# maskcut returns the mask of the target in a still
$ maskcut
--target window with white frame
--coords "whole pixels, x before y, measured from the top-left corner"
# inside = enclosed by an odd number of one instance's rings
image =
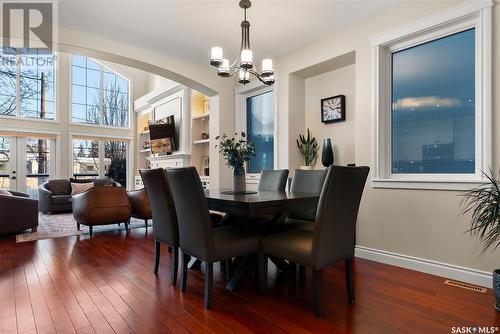
[[[129,108],[129,81],[122,77],[118,74],[89,58],[76,55],[72,55],[72,121],[75,123],[80,123],[128,128],[130,115]]]
[[[128,141],[107,139],[80,137],[82,138],[73,138],[72,143],[72,154],[73,176],[76,178],[90,178],[98,176],[106,176],[125,186],[127,185],[127,159]]]
[[[491,67],[489,38],[491,29],[489,7],[472,11],[457,7],[452,9],[447,22],[441,21],[447,15],[441,15],[425,20],[427,26],[419,23],[413,32],[407,26],[399,36],[393,32],[387,37],[381,36],[375,45],[376,100],[375,137],[375,154],[373,186],[452,189],[461,188],[468,183],[480,183],[482,179],[481,171],[489,168],[490,127],[490,93],[491,85],[489,71]]]
[[[237,101],[236,126],[237,131],[242,131],[246,133],[250,142],[254,143],[256,150],[256,155],[249,160],[246,165],[247,173],[252,174],[258,174],[265,169],[274,169],[275,163],[275,124],[274,101],[274,94],[272,88],[264,87],[264,88],[250,84],[249,87],[240,87],[237,91],[236,97]]]
[[[12,48],[0,47],[0,116],[8,116],[35,119],[44,119],[55,120],[55,105],[54,101],[55,81],[54,77],[55,57],[53,53],[49,52],[43,52],[37,49],[30,49],[22,48],[18,49]]]

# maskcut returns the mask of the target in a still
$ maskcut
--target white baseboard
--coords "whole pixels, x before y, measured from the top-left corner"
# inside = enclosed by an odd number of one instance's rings
[[[464,267],[448,264],[431,260],[414,257],[385,251],[361,246],[356,246],[355,252],[355,256],[361,258],[392,265],[430,274],[481,286],[489,288],[492,288],[492,273]]]

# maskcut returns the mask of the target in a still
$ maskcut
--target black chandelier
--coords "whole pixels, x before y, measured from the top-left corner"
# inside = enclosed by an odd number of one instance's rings
[[[241,24],[242,34],[241,38],[240,59],[236,59],[231,65],[228,59],[223,58],[223,49],[220,47],[212,47],[211,54],[210,65],[217,67],[217,74],[221,77],[231,77],[238,73],[239,83],[246,84],[250,82],[250,73],[256,77],[263,83],[267,85],[271,85],[275,83],[272,59],[263,59],[260,73],[257,71],[253,61],[253,53],[250,47],[250,23],[247,19],[246,10],[251,7],[251,0],[241,0],[238,5],[244,9],[244,19]]]

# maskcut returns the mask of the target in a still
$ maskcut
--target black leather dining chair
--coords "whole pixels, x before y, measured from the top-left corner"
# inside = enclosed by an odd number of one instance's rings
[[[285,191],[285,189],[288,177],[289,171],[288,169],[284,169],[280,170],[262,170],[260,177],[258,188],[258,191]]]
[[[160,168],[158,169],[139,170],[142,178],[150,203],[152,213],[154,241],[154,274],[158,273],[160,257],[160,243],[166,243],[172,250],[172,257],[171,280],[172,285],[176,285],[178,268],[179,246],[179,233],[177,217],[171,190],[164,170]]]
[[[186,291],[187,275],[187,263],[189,256],[193,256],[205,263],[205,293],[204,304],[205,308],[210,309],[213,280],[213,263],[233,257],[237,257],[257,253],[259,249],[259,236],[250,232],[234,227],[226,227],[212,228],[209,210],[207,202],[198,173],[194,167],[186,167],[182,168],[169,168],[166,172],[172,192],[178,219],[181,255],[181,290]]]
[[[353,304],[355,299],[352,278],[352,260],[354,256],[355,236],[355,226],[360,203],[367,176],[369,172],[369,167],[355,167],[331,166],[328,170],[320,196],[313,230],[303,229],[297,229],[269,236],[261,240],[261,250],[259,254],[259,262],[262,267],[259,271],[261,288],[265,292],[267,277],[267,257],[272,256],[281,258],[311,268],[313,272],[313,277],[315,305],[315,315],[320,318],[322,314],[320,279],[322,269],[329,265],[341,260],[345,260],[345,278],[349,301]]]
[[[284,192],[285,190],[288,179],[289,169],[283,169],[281,170],[262,170],[260,177],[258,188],[258,191],[275,191]],[[274,216],[264,216],[253,219],[249,227],[252,228],[256,228],[259,233],[265,235],[271,233],[271,229],[273,224],[274,225],[285,218],[280,215]]]
[[[289,191],[293,193],[303,193],[320,194],[323,186],[327,171],[328,170],[304,170],[296,169],[290,183]],[[280,224],[280,230],[287,230],[299,228],[303,228],[312,229],[316,214],[316,208],[308,210],[296,211],[291,211],[283,224]]]

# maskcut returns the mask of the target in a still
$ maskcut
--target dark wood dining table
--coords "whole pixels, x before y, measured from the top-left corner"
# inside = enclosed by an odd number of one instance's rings
[[[205,193],[207,199],[208,205],[211,210],[224,212],[228,214],[241,217],[254,218],[260,217],[266,215],[271,215],[293,211],[308,210],[316,207],[319,198],[318,194],[301,193],[266,191],[261,191],[245,195],[234,195],[226,194],[227,190],[222,190],[215,189],[211,190],[206,190]]]
[[[227,190],[211,189],[205,191],[209,209],[215,211],[224,212],[228,221],[235,221],[251,223],[252,219],[269,215],[276,216],[285,215],[292,211],[298,211],[316,208],[319,198],[318,194],[268,191],[261,191],[245,195],[237,195],[227,194]],[[227,286],[228,289],[232,290],[236,287],[239,280],[250,270],[256,267],[256,257],[245,257],[240,264],[232,276]]]

